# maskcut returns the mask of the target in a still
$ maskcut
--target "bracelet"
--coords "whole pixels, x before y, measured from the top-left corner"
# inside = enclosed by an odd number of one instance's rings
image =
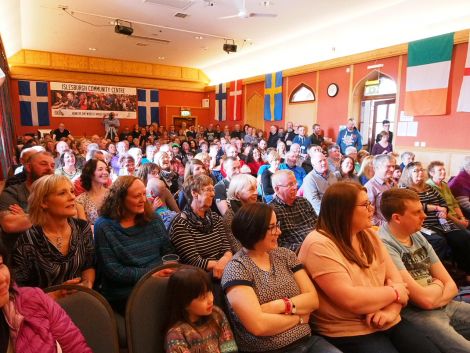
[[[285,315],[289,315],[292,314],[292,303],[289,298],[285,297],[283,297],[282,300],[284,301],[285,307],[284,313]]]
[[[399,303],[400,299],[400,296],[398,290],[396,289],[392,286],[390,286],[394,291],[396,295],[395,301],[393,302]]]

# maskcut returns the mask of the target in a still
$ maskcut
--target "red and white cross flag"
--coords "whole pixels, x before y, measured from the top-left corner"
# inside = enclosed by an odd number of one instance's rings
[[[231,81],[229,86],[228,109],[228,120],[237,121],[242,120],[242,105],[243,89],[242,80]]]

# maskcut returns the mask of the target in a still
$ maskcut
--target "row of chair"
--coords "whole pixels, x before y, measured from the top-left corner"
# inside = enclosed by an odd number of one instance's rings
[[[164,353],[164,330],[165,320],[168,315],[168,308],[165,304],[168,278],[162,277],[154,277],[153,274],[163,269],[177,267],[179,264],[167,264],[154,269],[142,277],[135,286],[130,296],[127,304],[125,318],[113,312],[112,308],[101,294],[91,289],[77,285],[60,285],[47,288],[46,292],[61,290],[69,290],[73,293],[58,300],[59,305],[65,310],[83,334],[88,344],[94,353],[116,353],[128,351],[130,353]]]

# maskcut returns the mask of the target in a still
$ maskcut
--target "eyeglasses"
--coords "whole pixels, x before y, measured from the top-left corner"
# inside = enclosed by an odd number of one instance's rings
[[[268,227],[268,231],[272,232],[271,233],[271,235],[276,235],[276,231],[279,230],[280,230],[280,221],[279,221],[275,224],[271,225]]]
[[[297,185],[297,182],[291,182],[293,183],[289,183],[286,185],[278,185],[276,186],[290,188],[297,187],[298,183]]]
[[[356,206],[364,207],[368,210],[370,210],[373,206],[372,204],[368,199],[367,202],[362,204],[357,204]]]

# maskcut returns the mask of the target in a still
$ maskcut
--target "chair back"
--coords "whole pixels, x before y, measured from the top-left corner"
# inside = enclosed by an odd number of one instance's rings
[[[134,288],[128,300],[126,310],[126,322],[127,340],[129,353],[164,353],[164,341],[165,337],[164,326],[169,313],[168,307],[166,305],[166,293],[168,281],[168,277],[154,277],[153,274],[165,268],[174,268],[180,266],[177,264],[168,264],[155,268],[141,278]]]
[[[64,285],[51,286],[45,289],[45,293],[61,290],[73,290],[73,293],[57,300],[58,304],[64,309],[74,323],[81,331],[87,343],[94,353],[119,353],[119,349],[117,327],[113,312],[109,304],[103,296],[94,290],[78,285]]]

